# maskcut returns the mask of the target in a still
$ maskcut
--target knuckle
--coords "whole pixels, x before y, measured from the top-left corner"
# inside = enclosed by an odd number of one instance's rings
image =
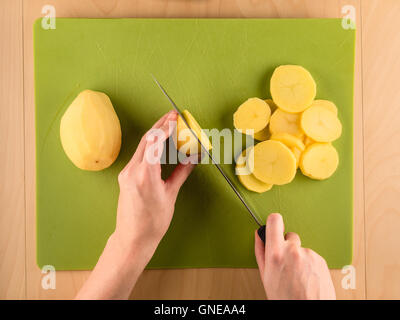
[[[297,260],[301,259],[300,258],[300,251],[297,245],[295,244],[290,244],[288,248],[288,252],[292,259]]]
[[[329,269],[327,264],[326,260],[321,257],[320,258],[320,265],[325,268],[328,269]]]
[[[303,249],[304,251],[307,255],[310,255],[314,252],[309,248],[305,248]]]
[[[285,239],[288,240],[299,241],[300,239],[300,238],[297,233],[291,232],[287,232],[289,233],[286,233]]]
[[[324,266],[328,267],[327,266],[327,264],[325,259],[318,254],[314,252],[314,258],[317,263],[319,263],[319,265]]]
[[[145,186],[148,179],[146,170],[140,170],[137,175],[135,181],[136,179],[136,184],[139,188],[143,188]]]
[[[119,174],[118,177],[118,181],[120,185],[125,183],[125,182],[127,179],[127,175],[128,175],[126,170],[122,170]]]
[[[303,249],[305,253],[306,254],[309,256],[312,256],[314,252],[310,249],[309,248],[305,248]]]
[[[280,252],[276,251],[275,251],[271,253],[271,262],[276,265],[280,264],[282,261],[282,256]]]
[[[297,239],[295,240],[300,240],[300,236],[296,233],[295,232],[291,232],[292,236],[295,238]]]
[[[305,249],[304,249],[307,255],[313,262],[323,264],[325,263],[326,264],[325,260],[318,254],[314,251],[311,249],[307,248]]]

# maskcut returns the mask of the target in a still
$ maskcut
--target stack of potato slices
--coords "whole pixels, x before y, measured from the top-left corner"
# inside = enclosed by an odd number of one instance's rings
[[[283,65],[276,68],[271,78],[270,85],[271,99],[250,98],[239,106],[233,117],[235,128],[242,133],[252,135],[259,143],[243,151],[236,161],[236,173],[243,186],[249,190],[260,193],[270,190],[273,185],[283,185],[291,182],[294,178],[298,167],[306,177],[318,180],[328,179],[337,169],[339,162],[338,152],[331,142],[339,138],[342,131],[342,126],[338,116],[338,109],[333,102],[326,100],[315,100],[316,92],[316,84],[312,76],[305,68],[295,65]]]

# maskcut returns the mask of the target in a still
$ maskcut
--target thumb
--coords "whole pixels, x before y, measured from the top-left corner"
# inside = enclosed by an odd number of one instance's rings
[[[166,181],[166,182],[168,189],[172,192],[174,196],[178,196],[177,195],[181,187],[188,177],[196,165],[191,163],[185,164],[179,163],[177,166]]]

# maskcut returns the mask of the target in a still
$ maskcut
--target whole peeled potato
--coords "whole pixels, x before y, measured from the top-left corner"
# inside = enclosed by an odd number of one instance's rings
[[[110,166],[117,159],[121,145],[121,129],[119,120],[117,115],[108,96],[105,93],[88,90],[83,90],[75,99],[68,108],[61,119],[60,130],[60,136],[62,145],[65,152],[74,165],[83,170],[96,171],[102,170]]]

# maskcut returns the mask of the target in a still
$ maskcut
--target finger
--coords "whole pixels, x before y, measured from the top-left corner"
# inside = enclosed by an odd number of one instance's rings
[[[298,234],[293,232],[288,232],[287,234],[286,232],[285,239],[286,241],[291,242],[299,246],[300,248],[301,244],[301,240]]]
[[[284,242],[284,235],[283,237],[284,229],[284,225],[283,220],[281,215],[277,213],[269,214],[266,224],[266,250],[268,254],[272,253],[271,254],[279,252]]]
[[[265,266],[265,248],[264,244],[258,235],[257,230],[255,232],[255,254],[257,263],[262,281],[263,281]]]
[[[143,159],[142,161],[147,163],[149,166],[153,166],[160,167],[160,159],[163,153],[164,147],[164,143],[169,137],[173,133],[174,126],[169,122],[176,121],[177,113],[170,113],[164,121],[159,128],[152,128],[146,138],[147,142],[145,148]]]
[[[169,123],[169,121],[173,121],[176,120],[177,114],[176,110],[171,110],[171,111],[167,113],[155,123],[151,129],[146,132],[142,139],[143,139],[143,143],[141,147],[140,152],[138,156],[138,160],[139,162],[143,161],[144,155],[149,141],[152,138],[148,136],[150,136],[152,131],[157,130],[161,128],[167,123]]]
[[[189,163],[185,164],[179,163],[174,170],[168,178],[166,182],[167,186],[167,188],[171,191],[174,196],[178,196],[177,195],[181,187],[188,177],[194,168],[196,164]]]
[[[145,133],[141,139],[136,150],[134,154],[129,162],[126,167],[130,166],[134,163],[137,163],[142,161],[145,149],[147,142],[146,137],[147,139],[147,135],[150,131],[152,129],[159,128],[164,122],[168,116],[172,113],[176,113],[177,112],[173,110],[165,114],[154,124],[150,130]]]

